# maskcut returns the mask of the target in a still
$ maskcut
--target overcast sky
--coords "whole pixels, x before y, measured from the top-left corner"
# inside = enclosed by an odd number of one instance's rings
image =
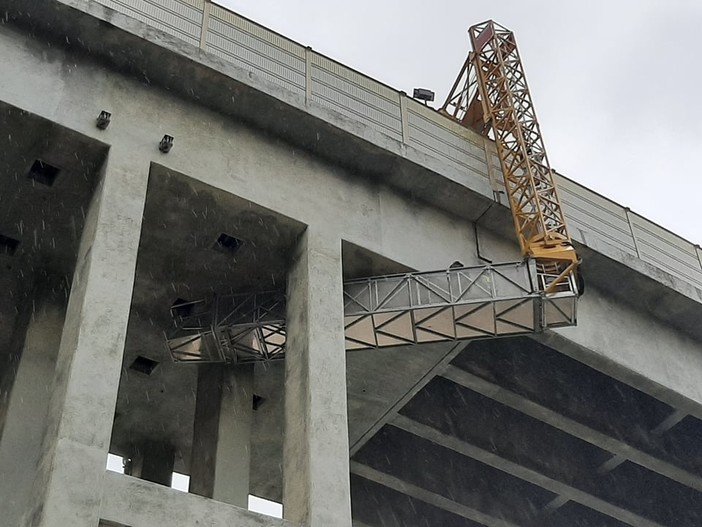
[[[261,24],[408,94],[416,86],[435,90],[438,105],[442,104],[470,47],[466,31],[468,26],[491,18],[515,32],[552,168],[698,244],[702,242],[702,174],[699,158],[702,153],[702,106],[699,101],[702,75],[702,0],[434,0],[359,0],[342,2],[331,0],[217,0],[221,4]]]

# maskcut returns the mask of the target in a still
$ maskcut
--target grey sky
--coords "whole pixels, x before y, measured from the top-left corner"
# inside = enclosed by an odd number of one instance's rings
[[[702,106],[698,101],[702,76],[702,0],[560,0],[440,0],[433,2],[414,0],[356,0],[352,2],[313,0],[285,1],[277,0],[217,0],[220,4],[391,86],[410,93],[413,87],[427,87],[437,92],[437,104],[441,105],[470,47],[466,31],[469,25],[491,18],[515,32],[551,162],[556,170],[698,244],[702,241],[702,224],[699,220],[702,175],[699,158],[702,148]]]

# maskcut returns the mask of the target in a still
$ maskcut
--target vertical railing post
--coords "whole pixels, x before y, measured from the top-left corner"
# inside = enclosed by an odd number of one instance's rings
[[[401,123],[402,143],[407,144],[410,138],[409,120],[408,109],[407,105],[408,97],[405,92],[399,92],[399,99],[400,113]]]
[[[311,47],[307,46],[305,49],[305,104],[308,105],[311,100],[312,96],[312,57],[313,51]]]
[[[641,258],[641,255],[638,243],[633,226],[630,215],[630,209],[626,206],[624,209],[627,222],[631,234],[635,249],[637,257]]]
[[[207,35],[209,23],[210,14],[212,5],[210,0],[204,0],[201,32],[200,39],[200,48],[206,51],[207,45]]]

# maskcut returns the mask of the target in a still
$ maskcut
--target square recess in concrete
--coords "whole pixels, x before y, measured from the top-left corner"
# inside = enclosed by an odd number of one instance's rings
[[[16,250],[19,245],[19,240],[0,234],[0,253],[8,256],[12,256],[15,254]]]
[[[27,176],[34,181],[43,185],[52,186],[62,169],[38,159],[34,161]]]
[[[159,364],[159,362],[140,355],[141,356],[137,356],[130,366],[130,369],[146,375],[150,376]]]

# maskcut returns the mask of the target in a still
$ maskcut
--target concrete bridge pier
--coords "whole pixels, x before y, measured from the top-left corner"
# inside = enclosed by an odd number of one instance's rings
[[[251,430],[253,415],[253,365],[247,364],[228,367],[216,364],[199,366],[189,492],[244,508],[248,507],[251,454]]]
[[[127,324],[130,308],[135,266],[146,192],[147,176],[132,167],[128,153],[113,149],[104,167],[103,177],[87,212],[56,363],[54,382],[38,473],[34,482],[31,506],[21,525],[36,527],[95,527],[99,521],[101,493],[119,383]]]
[[[66,308],[66,297],[65,284],[58,278],[52,284],[43,280],[35,285],[32,294],[26,299],[19,319],[15,325],[11,359],[12,363],[7,366],[14,371],[14,381],[11,390],[3,391],[3,416],[0,422],[0,493],[4,496],[2,509],[3,521],[10,525],[18,525],[23,512],[30,504],[33,481],[41,454],[55,365],[63,327]]]
[[[125,474],[170,487],[172,483],[172,479],[175,456],[175,451],[171,445],[157,441],[145,441],[136,449],[125,468]]]
[[[288,276],[287,331],[285,402],[283,493],[284,518],[310,527],[351,526],[348,428],[342,285],[341,240],[309,226],[300,239],[294,252],[292,268]]]

